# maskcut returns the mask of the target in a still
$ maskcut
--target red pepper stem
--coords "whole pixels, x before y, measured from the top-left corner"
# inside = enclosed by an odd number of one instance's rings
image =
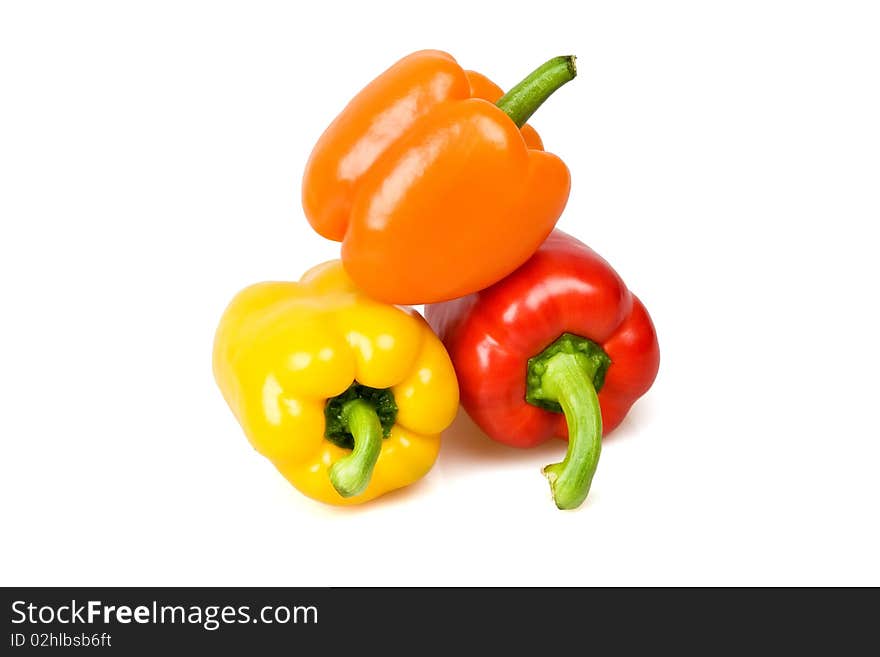
[[[544,468],[544,473],[548,478],[556,506],[561,509],[574,509],[581,505],[589,493],[591,482],[597,467],[601,450],[602,422],[600,406],[592,375],[585,371],[585,360],[582,354],[558,352],[545,361],[546,369],[541,377],[541,387],[545,400],[557,402],[561,406],[568,426],[569,438],[567,452],[562,462],[549,465]]]
[[[549,60],[532,72],[497,101],[496,106],[503,110],[514,122],[518,127],[522,127],[534,113],[555,91],[576,77],[575,56],[559,56]]]
[[[345,403],[341,412],[341,420],[353,437],[354,445],[352,452],[334,463],[329,470],[329,476],[333,486],[342,497],[351,497],[362,492],[370,482],[373,470],[382,448],[383,429],[378,415],[373,405],[363,399],[355,398]]]

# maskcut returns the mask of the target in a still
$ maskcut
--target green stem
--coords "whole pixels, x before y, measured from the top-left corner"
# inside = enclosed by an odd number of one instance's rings
[[[330,468],[329,475],[332,484],[342,497],[350,497],[361,493],[368,485],[375,465],[382,448],[383,429],[377,413],[373,405],[362,399],[356,398],[345,403],[341,412],[342,422],[353,437],[354,445],[352,452],[334,463]]]
[[[511,118],[518,127],[522,127],[540,106],[558,89],[576,76],[575,56],[560,56],[551,59],[536,69],[520,82],[509,90],[496,104],[501,109]]]
[[[542,376],[541,386],[545,401],[556,401],[561,407],[566,419],[569,435],[568,448],[563,461],[545,467],[544,472],[549,481],[556,506],[561,509],[575,509],[587,498],[593,476],[597,467],[601,450],[602,423],[601,414],[597,393],[591,376],[585,376],[584,359],[581,354],[560,352],[550,357],[546,362],[546,369]]]

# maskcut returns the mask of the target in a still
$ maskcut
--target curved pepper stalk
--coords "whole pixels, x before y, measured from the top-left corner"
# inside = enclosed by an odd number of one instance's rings
[[[549,480],[555,503],[559,509],[571,509],[579,507],[587,497],[598,463],[601,450],[602,424],[601,410],[597,393],[602,385],[610,360],[604,350],[592,341],[569,334],[564,334],[540,354],[529,360],[526,400],[530,403],[552,410],[561,410],[567,423],[569,439],[566,455],[562,462],[546,466],[543,471]]]
[[[381,452],[382,440],[382,427],[376,410],[367,402],[362,399],[355,399],[346,403],[342,410],[342,420],[352,435],[354,446],[351,454],[340,459],[333,464],[329,471],[330,480],[334,488],[344,497],[351,497],[362,492],[368,485],[375,465]]]
[[[513,87],[495,104],[506,113],[518,127],[522,128],[528,120],[551,95],[562,86],[576,77],[577,73],[575,56],[559,56],[549,60],[536,69],[519,83]]]

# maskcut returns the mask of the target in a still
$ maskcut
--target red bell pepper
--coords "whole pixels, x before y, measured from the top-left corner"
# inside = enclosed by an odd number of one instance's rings
[[[557,506],[562,509],[577,508],[586,498],[598,461],[603,431],[606,435],[620,423],[634,402],[650,388],[659,368],[659,350],[655,329],[646,310],[608,263],[586,245],[557,229],[527,262],[500,282],[478,293],[425,307],[427,320],[447,346],[459,380],[462,407],[489,437],[515,447],[532,447],[556,436],[570,439],[564,460],[544,468]]]

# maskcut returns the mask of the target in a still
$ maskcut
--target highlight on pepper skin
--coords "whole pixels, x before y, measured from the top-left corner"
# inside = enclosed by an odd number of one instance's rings
[[[213,360],[214,375],[224,397],[251,443],[300,491],[318,501],[336,505],[359,504],[417,481],[431,469],[439,451],[440,433],[450,425],[458,408],[458,386],[448,353],[420,315],[413,310],[378,303],[356,289],[338,260],[313,267],[299,282],[268,282],[251,286],[238,294],[224,312],[215,337]]]

